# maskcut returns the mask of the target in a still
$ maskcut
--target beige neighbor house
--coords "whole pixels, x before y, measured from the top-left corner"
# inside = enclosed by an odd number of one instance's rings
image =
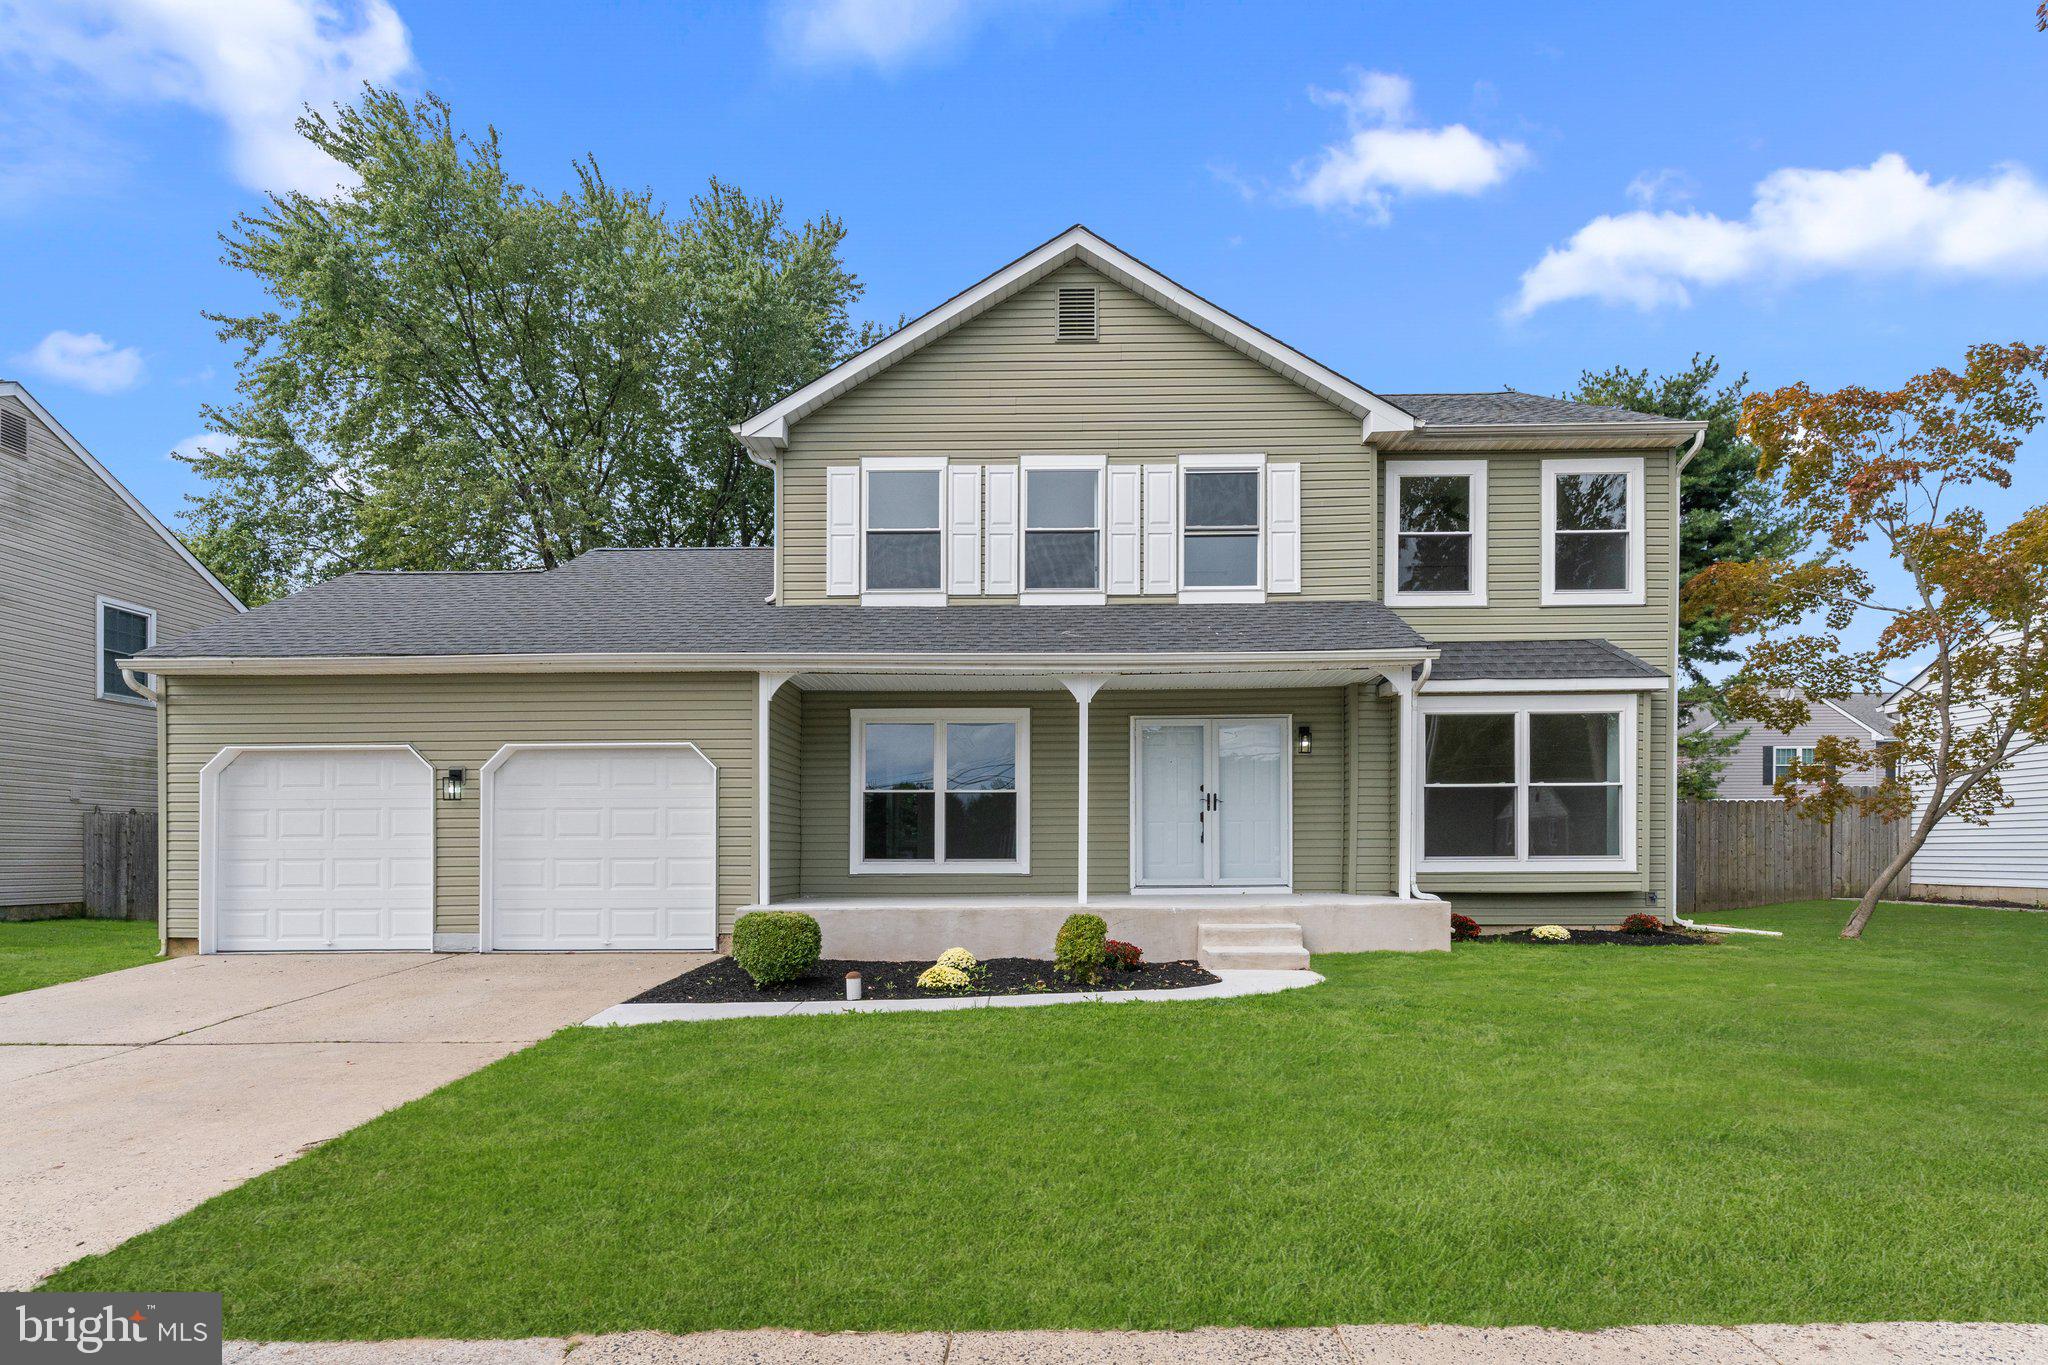
[[[1085,904],[1154,957],[1446,946],[1450,905],[1492,922],[1602,922],[1672,901],[1676,482],[1699,425],[1514,393],[1382,395],[1328,369],[1076,226],[734,429],[776,482],[774,549],[596,552],[548,572],[350,575],[147,651],[168,721],[165,934],[197,949],[708,949],[753,906],[800,906],[823,922],[828,955],[927,957],[954,943],[986,955],[1048,955],[1060,919]]]
[[[6,642],[0,653],[0,919],[76,913],[84,894],[83,816],[91,809],[157,811],[158,712],[146,695],[127,684],[116,663],[150,644],[238,614],[242,604],[20,384],[0,379],[0,626]]]

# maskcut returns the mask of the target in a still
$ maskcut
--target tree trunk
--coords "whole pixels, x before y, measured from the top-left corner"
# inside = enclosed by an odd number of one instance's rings
[[[1912,859],[1931,832],[1932,822],[1923,822],[1925,826],[1908,839],[1907,846],[1898,853],[1864,892],[1856,908],[1840,933],[1843,939],[1859,939],[1874,910],[1882,893],[1910,864]]]

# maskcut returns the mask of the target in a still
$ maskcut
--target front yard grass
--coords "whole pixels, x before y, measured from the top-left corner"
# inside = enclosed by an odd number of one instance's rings
[[[155,923],[77,918],[0,923],[0,996],[66,982],[146,963],[155,958],[159,947]]]
[[[230,1336],[268,1338],[516,1337],[645,1328],[1169,1328],[1391,1321],[1586,1327],[1639,1323],[2048,1318],[2048,916],[1884,906],[1859,944],[1835,938],[1849,906],[1820,902],[1714,917],[1788,932],[1695,950],[1462,944],[1452,954],[1321,957],[1325,986],[1239,1001],[1097,1005],[570,1030],[381,1118],[106,1255],[75,1263],[44,1287],[65,1290],[222,1290]]]

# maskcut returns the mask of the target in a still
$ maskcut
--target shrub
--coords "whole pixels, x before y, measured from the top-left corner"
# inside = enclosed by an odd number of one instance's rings
[[[1451,936],[1454,940],[1468,940],[1477,939],[1480,935],[1480,927],[1477,921],[1469,916],[1453,912],[1450,918]]]
[[[967,950],[961,947],[954,947],[946,950],[937,958],[936,965],[955,968],[963,972],[971,972],[980,965],[977,959]]]
[[[919,975],[915,984],[919,989],[958,991],[968,989],[972,980],[966,970],[941,962],[932,966]]]
[[[1628,934],[1651,935],[1663,933],[1664,927],[1660,919],[1652,914],[1639,912],[1628,915],[1621,924],[1621,931]]]
[[[1534,928],[1531,932],[1532,939],[1541,942],[1561,942],[1569,940],[1570,934],[1568,930],[1561,926],[1555,925],[1545,925]]]
[[[821,952],[821,932],[817,921],[805,913],[790,911],[753,911],[741,916],[735,924],[732,939],[732,957],[759,987],[789,982],[802,976],[818,962]]]
[[[1099,916],[1082,913],[1068,916],[1056,934],[1054,960],[1058,970],[1072,978],[1092,982],[1099,978],[1107,965],[1106,922]]]
[[[1142,949],[1128,942],[1116,940],[1106,940],[1104,947],[1111,964],[1122,970],[1135,970],[1142,964]]]

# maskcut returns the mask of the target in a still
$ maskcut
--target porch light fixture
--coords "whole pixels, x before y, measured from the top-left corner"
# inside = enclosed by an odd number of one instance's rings
[[[1307,725],[1298,726],[1297,737],[1297,750],[1300,755],[1309,755],[1312,751],[1312,728]]]
[[[465,785],[465,771],[461,768],[449,768],[445,774],[442,784],[442,799],[446,801],[460,801],[463,797]]]

